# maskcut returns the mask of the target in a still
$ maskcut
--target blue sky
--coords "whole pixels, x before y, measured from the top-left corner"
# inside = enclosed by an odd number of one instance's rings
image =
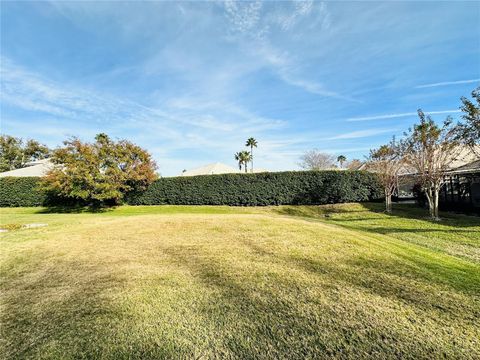
[[[372,148],[388,141],[392,135],[399,135],[416,121],[415,111],[420,107],[440,121],[449,114],[458,118],[459,97],[468,95],[480,82],[480,2],[168,2],[3,2],[1,6],[1,132],[39,140],[55,147],[71,134],[90,141],[97,132],[105,132],[114,137],[132,140],[150,151],[157,162],[161,175],[175,175],[186,169],[218,161],[234,166],[233,153],[244,149],[244,141],[253,135],[260,143],[255,155],[256,166],[272,170],[298,169],[298,158],[305,151],[313,148],[353,158],[362,158]]]

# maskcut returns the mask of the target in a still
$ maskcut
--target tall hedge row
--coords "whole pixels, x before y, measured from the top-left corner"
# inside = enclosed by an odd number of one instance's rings
[[[376,176],[368,172],[354,171],[305,171],[301,172],[280,172],[249,174],[233,174],[163,178],[153,182],[145,192],[130,194],[126,197],[126,202],[133,205],[159,205],[163,204],[188,205],[215,205],[254,206],[292,204],[323,204],[347,202],[369,201],[381,198],[383,193]],[[55,205],[67,205],[66,200],[49,198],[39,187],[40,178],[34,177],[24,177],[20,178],[6,177],[0,179],[0,207]]]
[[[40,181],[40,177],[4,177],[0,179],[0,207],[9,207],[32,206],[40,206],[45,204],[46,200],[46,194],[39,190]]]
[[[280,172],[249,174],[231,174],[185,177],[162,178],[154,182],[145,192],[128,196],[127,203],[134,205],[148,205],[167,204],[190,205],[217,205],[254,206],[292,204],[323,204],[347,202],[367,201],[382,198],[382,190],[375,175],[366,172],[356,171],[303,171],[301,172]]]

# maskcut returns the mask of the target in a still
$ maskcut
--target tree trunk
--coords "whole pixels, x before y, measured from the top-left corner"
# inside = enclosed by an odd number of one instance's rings
[[[251,171],[253,174],[253,146],[251,146]]]
[[[433,212],[434,217],[433,215],[434,220],[440,220],[439,215],[439,208],[438,210],[439,204],[439,190],[436,188],[435,187],[433,194],[433,203],[434,207]]]
[[[392,211],[392,204],[391,195],[387,190],[385,193],[385,202],[386,210],[385,208],[386,213],[391,213]]]
[[[430,186],[425,192],[427,199],[429,207],[429,213],[431,218],[434,219],[435,217],[434,207],[432,190]]]
[[[386,199],[386,211],[387,213],[391,213],[392,211],[392,204],[391,195],[388,195]]]

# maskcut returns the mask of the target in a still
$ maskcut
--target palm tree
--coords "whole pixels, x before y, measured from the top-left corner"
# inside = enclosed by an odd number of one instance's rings
[[[250,152],[246,151],[242,151],[235,153],[234,158],[238,161],[239,169],[242,170],[242,165],[244,165],[244,168],[246,173],[248,172],[248,168],[247,164],[252,160],[252,156],[251,156]]]
[[[249,163],[252,159],[252,156],[250,152],[246,151],[241,151],[240,154],[240,158],[241,158],[244,165],[245,173],[249,172],[248,171],[248,161]]]
[[[257,147],[258,144],[255,138],[252,137],[247,140],[246,145],[248,147],[250,147],[251,151],[250,150],[251,161],[251,172],[253,172],[253,147]]]
[[[337,162],[341,163],[340,164],[340,167],[343,168],[343,163],[347,160],[345,156],[343,155],[341,155],[337,157]]]
[[[251,152],[246,151],[242,151],[239,153],[239,157],[244,165],[245,173],[249,172],[248,171],[248,161],[249,163],[252,159],[252,157],[250,153]]]
[[[238,161],[239,170],[243,169],[242,168],[243,161],[241,153],[244,151],[242,151],[240,152],[235,153],[234,157],[236,161]]]

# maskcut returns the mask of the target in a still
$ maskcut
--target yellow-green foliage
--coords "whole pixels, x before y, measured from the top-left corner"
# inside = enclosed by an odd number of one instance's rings
[[[113,141],[107,134],[96,134],[94,143],[85,143],[75,137],[64,142],[64,147],[55,149],[51,158],[53,163],[61,165],[50,170],[43,180],[43,186],[58,197],[76,200],[97,205],[104,204],[117,204],[122,201],[126,193],[133,190],[144,190],[157,177],[155,173],[156,166],[149,153],[140,147],[126,140]]]

